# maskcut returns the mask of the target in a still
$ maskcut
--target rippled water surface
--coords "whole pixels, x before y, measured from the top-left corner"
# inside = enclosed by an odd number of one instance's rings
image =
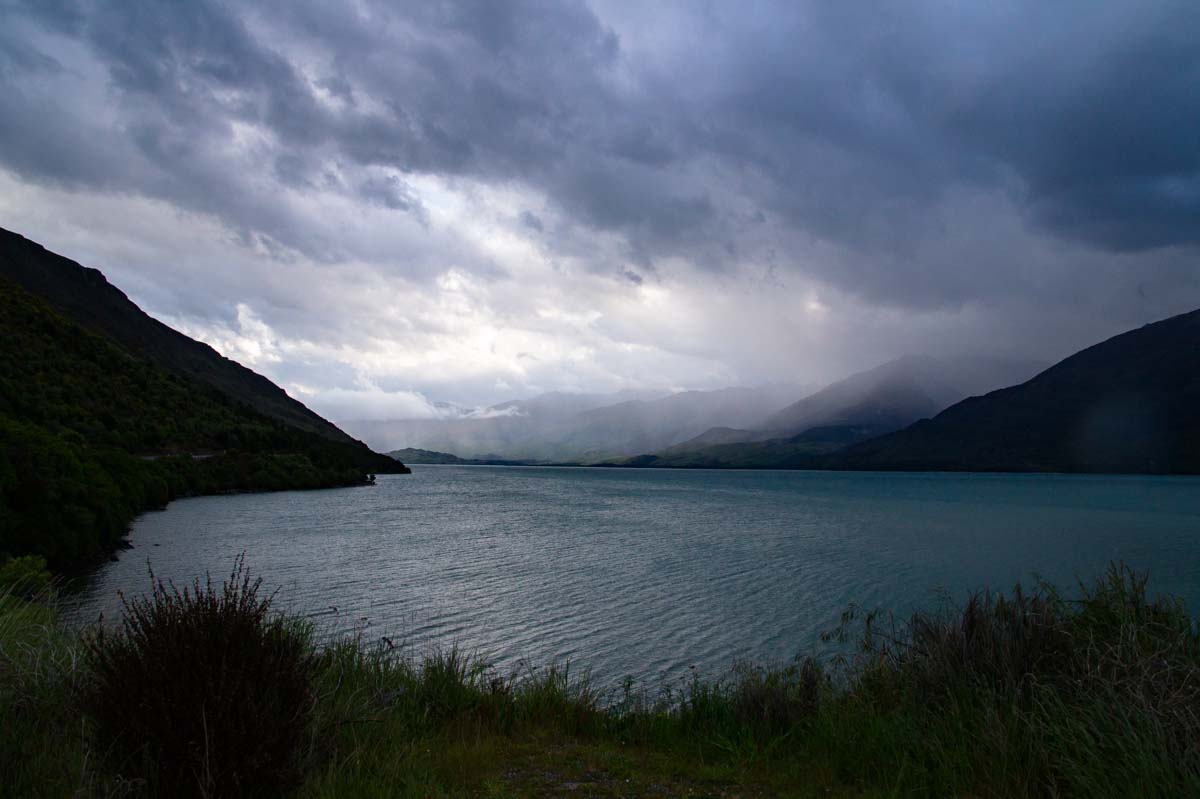
[[[1076,575],[1096,575],[1114,558],[1150,571],[1152,588],[1184,595],[1193,610],[1200,608],[1200,480],[1186,478],[639,470],[417,466],[411,476],[382,476],[375,487],[200,498],[179,501],[134,523],[131,549],[99,571],[81,593],[81,618],[115,613],[118,590],[137,592],[147,588],[146,559],[160,576],[180,582],[205,573],[227,574],[235,554],[244,551],[251,569],[278,590],[280,605],[314,616],[328,629],[403,640],[416,652],[457,643],[504,666],[566,658],[603,678],[676,676],[692,665],[715,675],[738,658],[777,662],[810,649],[850,602],[904,612],[984,586],[1007,588],[1036,574],[1069,587]]]

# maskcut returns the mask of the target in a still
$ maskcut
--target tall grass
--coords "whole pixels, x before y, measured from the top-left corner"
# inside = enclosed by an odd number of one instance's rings
[[[91,767],[88,737],[78,704],[79,690],[86,673],[80,639],[61,625],[53,608],[55,596],[48,580],[38,579],[0,587],[0,797],[66,796],[78,793],[103,795],[92,782],[96,774]],[[40,588],[31,594],[31,582]]]
[[[1178,600],[1148,598],[1145,576],[1114,564],[1102,578],[1080,587],[1078,599],[1068,599],[1047,584],[1028,594],[1017,587],[1009,596],[977,594],[959,608],[937,614],[917,614],[897,625],[869,616],[862,620],[860,646],[850,667],[845,691],[804,745],[816,756],[838,760],[843,774],[854,779],[880,779],[879,767],[896,776],[897,786],[916,793],[945,794],[967,792],[999,796],[1200,796],[1200,631]],[[842,759],[848,731],[858,733],[860,751],[870,752],[871,766],[865,769]]]
[[[109,632],[82,643],[59,626],[44,606],[11,600],[0,618],[0,702],[10,723],[0,737],[5,758],[29,758],[13,786],[55,787],[54,792],[5,789],[9,795],[162,794],[163,777],[134,774],[111,757],[113,722],[98,710],[96,691],[126,695],[133,690],[127,669],[143,675],[143,693],[194,694],[233,704],[213,717],[239,719],[249,696],[206,682],[203,671],[230,667],[204,650],[238,653],[247,641],[290,641],[297,664],[296,703],[275,709],[296,725],[275,791],[313,797],[367,795],[427,796],[453,793],[452,785],[485,785],[488,769],[503,771],[497,741],[532,741],[549,753],[568,740],[657,752],[687,771],[719,765],[769,781],[869,795],[1039,797],[1084,796],[1200,796],[1200,629],[1178,601],[1148,597],[1145,576],[1115,565],[1102,577],[1067,596],[1046,585],[1001,595],[978,593],[960,606],[901,619],[851,612],[831,637],[854,645],[844,658],[822,664],[808,657],[775,669],[741,663],[721,680],[694,676],[680,683],[649,688],[629,682],[606,692],[563,664],[503,673],[454,649],[419,658],[356,639],[316,647],[312,637],[256,600],[257,584],[236,573],[230,607],[261,634],[214,636],[212,614],[231,589],[196,588],[189,597],[163,589],[127,611],[123,643],[113,650]],[[270,697],[272,670],[241,665],[237,684]],[[239,795],[246,785],[199,780],[193,759],[188,778],[200,796]],[[21,740],[44,741],[57,725],[80,731],[66,745],[46,755]],[[194,728],[195,702],[155,705],[164,720]],[[208,752],[207,770],[229,770],[238,753]],[[189,668],[190,676],[171,679],[172,670]]]

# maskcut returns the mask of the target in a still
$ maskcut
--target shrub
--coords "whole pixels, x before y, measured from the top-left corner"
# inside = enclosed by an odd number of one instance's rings
[[[119,632],[99,630],[87,644],[92,679],[84,692],[84,707],[94,721],[97,746],[110,768],[126,779],[142,779],[172,796],[277,796],[300,779],[300,752],[312,713],[314,657],[307,629],[271,612],[271,597],[259,597],[261,580],[251,581],[239,556],[228,581],[217,590],[209,578],[181,591],[151,576],[152,592],[146,597],[130,600],[122,596],[124,615]]]

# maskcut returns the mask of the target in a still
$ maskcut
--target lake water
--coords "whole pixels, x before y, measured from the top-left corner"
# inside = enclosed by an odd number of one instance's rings
[[[712,676],[727,670],[736,657],[775,663],[812,650],[849,602],[904,612],[984,587],[1005,589],[1036,574],[1069,588],[1077,576],[1097,576],[1114,559],[1151,572],[1151,589],[1183,595],[1193,611],[1200,607],[1200,480],[1191,478],[742,471],[703,471],[417,466],[410,476],[381,476],[375,487],[186,499],[138,519],[132,531],[133,548],[100,570],[79,594],[81,619],[118,611],[117,591],[138,592],[148,588],[147,558],[159,576],[182,582],[209,571],[225,576],[239,551],[286,608],[312,615],[326,630],[403,641],[415,654],[455,644],[483,655],[502,667],[567,659],[607,682],[627,674],[650,681],[682,675],[693,665]]]

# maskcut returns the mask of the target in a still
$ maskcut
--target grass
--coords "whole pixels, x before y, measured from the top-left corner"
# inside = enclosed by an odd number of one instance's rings
[[[88,760],[92,747],[84,719],[78,708],[78,692],[82,675],[82,647],[78,638],[62,628],[52,607],[26,600],[8,591],[0,591],[0,774],[0,796],[66,796],[91,793],[94,770]]]
[[[694,679],[652,690],[630,683],[606,692],[563,665],[504,674],[454,649],[417,659],[352,639],[316,647],[310,629],[264,611],[261,623],[293,638],[310,669],[304,728],[294,753],[298,779],[276,793],[303,797],[552,796],[970,796],[983,797],[1200,796],[1200,631],[1179,601],[1149,598],[1144,576],[1117,565],[1069,598],[1048,586],[1001,595],[979,594],[959,607],[897,619],[851,610],[830,637],[843,644],[844,657],[823,664],[804,658],[779,669],[742,664],[720,680]],[[95,635],[70,633],[57,621],[51,604],[7,596],[0,600],[0,754],[2,796],[119,796],[178,795],[155,789],[154,777],[123,775],[106,754],[112,745],[86,698],[97,689]],[[204,796],[236,795],[196,781],[189,791]],[[256,597],[257,584],[234,581],[239,601]],[[188,695],[206,690],[194,675]]]

